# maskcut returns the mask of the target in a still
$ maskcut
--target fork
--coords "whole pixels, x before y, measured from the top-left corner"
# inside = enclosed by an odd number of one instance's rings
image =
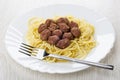
[[[90,66],[101,68],[111,70],[115,69],[114,68],[114,66],[113,65],[109,65],[101,63],[92,62],[88,61],[75,59],[63,56],[55,55],[56,54],[51,54],[47,53],[44,49],[40,49],[24,43],[21,43],[19,50],[19,52],[24,54],[28,56],[30,56],[34,58],[43,60],[44,58],[48,56],[56,58],[65,60],[78,63],[84,64]]]

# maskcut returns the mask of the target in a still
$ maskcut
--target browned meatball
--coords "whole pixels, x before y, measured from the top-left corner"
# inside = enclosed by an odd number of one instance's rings
[[[59,37],[56,35],[52,35],[54,36],[49,36],[48,41],[49,44],[54,45],[59,41]]]
[[[38,29],[38,33],[40,33],[44,30],[48,28],[47,27],[46,24],[41,24]]]
[[[69,25],[71,28],[76,27],[78,27],[78,24],[76,22],[72,21],[69,23]]]
[[[59,26],[61,31],[64,32],[68,32],[70,28],[69,27],[67,24],[63,23],[59,23],[58,26]]]
[[[70,21],[66,18],[58,18],[60,19],[56,20],[56,23],[64,23],[68,24],[69,22]]]
[[[74,34],[72,35],[78,38],[81,34],[80,29],[76,27],[75,27],[71,29],[71,33]]]
[[[58,29],[56,30],[54,30],[52,34],[53,35],[57,35],[59,37],[63,36],[62,35],[62,31]]]
[[[57,29],[57,25],[55,23],[51,23],[49,27],[47,28],[51,31],[53,31]]]
[[[73,39],[73,34],[72,36],[71,32],[67,32],[69,33],[64,33],[62,38],[65,39],[63,38],[67,38],[71,40]]]
[[[51,31],[49,29],[45,29],[45,30],[41,32],[40,37],[41,35],[41,39],[46,41],[51,34]]]
[[[69,46],[70,44],[70,40],[66,38],[64,39],[59,40],[57,44],[56,45],[57,47],[63,49]]]
[[[49,27],[51,23],[55,23],[56,22],[51,19],[47,19],[45,23],[47,26],[48,27]]]

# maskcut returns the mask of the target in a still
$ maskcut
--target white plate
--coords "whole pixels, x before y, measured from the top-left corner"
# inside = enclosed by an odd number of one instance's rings
[[[73,15],[74,16],[81,19],[82,18],[83,18],[95,26],[95,34],[96,40],[98,43],[97,45],[85,59],[86,60],[96,62],[98,62],[106,56],[113,46],[113,44],[115,40],[115,35],[114,30],[110,22],[104,17],[103,16],[96,13],[86,8],[81,6],[71,5],[51,5],[45,7],[37,8],[21,16],[16,19],[10,24],[8,29],[6,35],[5,39],[6,47],[10,56],[18,63],[27,68],[31,68],[30,69],[42,72],[53,73],[68,73],[82,70],[88,68],[88,66],[76,63],[48,63],[37,60],[29,57],[23,54],[18,52],[19,47],[20,43],[25,41],[24,38],[25,34],[27,30],[27,24],[29,19],[36,16],[36,17],[49,18],[53,17],[58,15],[59,16]]]

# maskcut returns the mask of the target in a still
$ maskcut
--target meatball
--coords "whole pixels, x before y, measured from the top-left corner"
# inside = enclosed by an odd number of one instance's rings
[[[51,23],[49,27],[47,28],[51,31],[53,31],[57,29],[57,25],[55,23]]]
[[[40,35],[42,40],[48,41],[47,40],[50,35],[51,35],[51,31],[48,29],[44,29],[46,30],[42,31]]]
[[[38,33],[40,33],[44,30],[48,28],[47,27],[46,24],[41,24],[38,29]]]
[[[70,44],[70,40],[66,38],[64,39],[59,40],[57,44],[56,45],[57,47],[63,49],[69,46]]]
[[[56,22],[51,19],[47,19],[45,23],[47,26],[48,27],[49,27],[51,23],[55,23]]]
[[[62,38],[65,39],[63,38],[67,38],[71,40],[73,39],[73,36],[71,32],[67,32],[69,33],[64,33]]]
[[[64,32],[68,32],[70,28],[69,27],[67,24],[63,23],[59,23],[58,26],[59,26],[61,31]]]
[[[66,18],[58,18],[60,19],[56,20],[56,23],[64,23],[68,24],[69,22],[70,21]]]
[[[56,35],[52,35],[54,36],[49,36],[48,41],[49,44],[54,45],[59,41],[59,37]]]
[[[76,27],[75,27],[71,29],[71,32],[73,35],[74,36],[77,38],[81,35],[80,29]]]
[[[52,35],[57,35],[59,37],[63,36],[62,35],[62,31],[58,29],[56,31],[55,29],[52,33]]]
[[[69,25],[71,28],[76,27],[78,27],[78,24],[76,22],[72,21],[69,23]]]

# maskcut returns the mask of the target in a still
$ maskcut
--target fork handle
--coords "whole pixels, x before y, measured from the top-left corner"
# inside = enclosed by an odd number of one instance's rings
[[[84,64],[90,66],[101,68],[111,70],[115,69],[114,68],[114,66],[112,65],[107,65],[105,64],[92,62],[88,61],[75,59],[63,56],[56,55],[52,54],[49,55],[49,56],[57,58],[62,59],[73,62]]]

